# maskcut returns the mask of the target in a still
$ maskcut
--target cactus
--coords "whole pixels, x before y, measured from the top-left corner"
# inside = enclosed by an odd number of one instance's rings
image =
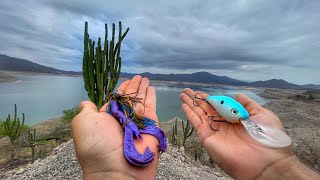
[[[184,125],[184,121],[182,121],[183,137],[182,147],[183,146],[185,146],[186,139],[191,136],[194,130],[195,129],[191,126],[190,125],[189,119],[186,124],[186,126]],[[191,131],[190,129],[191,127]]]
[[[16,140],[19,138],[23,128],[25,119],[25,115],[26,114],[22,113],[22,123],[18,117],[17,119],[17,107],[15,103],[14,108],[14,119],[11,119],[10,114],[8,114],[8,118],[7,116],[5,123],[4,121],[4,126],[5,134],[7,137],[8,135],[13,146],[13,150],[11,153],[11,158],[14,159],[16,158],[14,158],[16,151]]]
[[[88,29],[88,23],[85,21],[84,42],[83,65],[83,76],[84,80],[85,88],[91,101],[95,103],[98,108],[102,107],[109,99],[110,93],[114,91],[120,76],[121,66],[121,58],[120,54],[121,50],[121,44],[128,32],[129,28],[122,34],[122,25],[119,21],[119,33],[117,43],[115,37],[115,23],[112,24],[112,37],[109,43],[108,36],[108,27],[105,23],[105,30],[104,47],[102,48],[101,38],[99,36],[98,40],[97,47],[95,47],[95,41],[93,41],[89,38]]]
[[[177,126],[178,128],[177,123],[177,118],[175,118],[175,122],[173,126],[172,134],[171,143],[173,146],[177,146],[179,147],[178,131],[177,128],[178,130]]]
[[[31,132],[32,130],[28,130],[28,143],[32,150],[32,162],[34,162],[35,158],[35,152],[36,140],[35,136],[36,138],[36,129],[34,129],[33,128],[33,132]]]
[[[18,117],[17,119],[17,107],[15,103],[14,108],[14,119],[11,119],[10,114],[8,114],[8,116],[5,122],[4,123],[5,134],[9,137],[12,144],[15,144],[16,141],[20,135],[23,128],[24,123],[25,119],[25,115],[26,114],[22,113],[22,123]]]

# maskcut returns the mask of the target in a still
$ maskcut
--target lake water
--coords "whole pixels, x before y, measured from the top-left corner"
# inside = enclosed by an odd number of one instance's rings
[[[58,117],[62,115],[62,111],[67,108],[71,108],[78,105],[83,100],[88,100],[87,95],[83,85],[83,81],[82,77],[57,76],[39,75],[19,75],[19,81],[15,82],[10,82],[0,83],[0,119],[5,119],[9,113],[13,115],[15,103],[18,107],[18,117],[22,117],[21,113],[24,112],[26,117],[26,124],[31,125],[35,124],[53,117]],[[268,100],[260,97],[255,94],[260,90],[228,86],[213,86],[208,87],[193,85],[180,85],[162,82],[152,82],[151,84],[155,87],[157,94],[157,112],[160,121],[166,121],[175,117],[185,118],[180,108],[181,104],[179,97],[179,95],[184,88],[189,87],[193,89],[211,94],[220,95],[227,95],[233,97],[237,93],[244,93],[261,104],[265,104]]]

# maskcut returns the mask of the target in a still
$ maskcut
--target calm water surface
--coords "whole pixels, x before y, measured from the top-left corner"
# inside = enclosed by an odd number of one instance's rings
[[[24,112],[26,116],[26,124],[31,125],[35,124],[53,117],[58,117],[62,115],[62,111],[67,108],[71,108],[78,105],[83,100],[88,100],[86,92],[83,86],[83,82],[82,77],[54,76],[39,75],[35,76],[27,75],[25,76],[21,75],[19,81],[13,82],[0,83],[0,119],[5,119],[8,113],[13,115],[14,105],[17,103],[19,116],[21,117],[21,112]],[[157,92],[157,111],[160,121],[166,121],[175,117],[185,118],[180,108],[181,104],[179,97],[179,95],[186,86],[196,90],[218,95],[227,95],[233,97],[237,93],[244,93],[261,104],[265,104],[268,100],[255,95],[259,90],[251,89],[246,89],[238,87],[224,86],[214,86],[210,87],[170,84],[166,83],[152,82]]]

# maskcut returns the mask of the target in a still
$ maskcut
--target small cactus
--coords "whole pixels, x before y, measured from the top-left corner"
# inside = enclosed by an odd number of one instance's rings
[[[16,158],[14,158],[16,151],[16,141],[20,136],[21,133],[23,129],[25,119],[25,115],[26,114],[22,113],[22,123],[18,117],[17,119],[17,107],[15,103],[14,108],[14,117],[12,120],[10,114],[8,114],[8,118],[7,116],[5,123],[4,121],[4,126],[5,134],[7,137],[8,135],[13,146],[13,150],[11,154],[11,158],[14,159]]]
[[[32,130],[28,130],[28,143],[32,150],[32,162],[34,162],[35,158],[35,154],[36,138],[36,129],[33,129],[33,133]]]
[[[14,117],[12,120],[10,114],[8,114],[8,117],[7,117],[5,122],[4,123],[5,134],[9,137],[12,144],[15,144],[16,141],[19,137],[23,128],[25,119],[25,115],[26,114],[22,113],[22,123],[18,117],[17,119],[17,107],[15,103],[14,108]]]
[[[177,129],[177,118],[175,118],[175,122],[173,126],[172,133],[171,144],[174,146],[179,146],[178,129],[177,131],[178,127]]]
[[[191,136],[194,130],[194,129],[190,124],[189,120],[188,120],[185,127],[184,122],[185,121],[182,121],[183,137],[182,147],[183,146],[185,146],[186,139]]]

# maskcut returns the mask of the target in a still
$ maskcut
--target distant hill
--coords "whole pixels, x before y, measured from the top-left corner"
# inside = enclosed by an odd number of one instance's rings
[[[207,72],[200,72],[189,74],[154,74],[150,73],[145,73],[140,74],[144,77],[148,77],[150,79],[155,80],[174,81],[187,82],[210,83],[216,84],[231,85],[242,86],[265,87],[271,88],[292,89],[320,89],[320,85],[315,85],[311,84],[305,85],[298,85],[291,83],[281,79],[274,79],[263,81],[247,82],[235,79],[230,78],[226,76],[219,76],[211,74]],[[121,73],[121,77],[126,78],[131,78],[136,74],[125,73]]]
[[[270,79],[272,80],[260,81],[256,81],[248,84],[252,85],[250,86],[259,87],[264,87],[275,88],[273,87],[284,89],[305,89],[302,86],[290,83],[287,82],[287,81],[280,79]]]
[[[248,83],[246,82],[230,78],[226,76],[219,76],[211,74],[207,72],[198,72],[190,74],[154,74],[150,73],[146,72],[148,73],[144,73],[140,74],[144,77],[148,77],[150,79],[155,80],[172,81],[189,82],[208,83],[224,84],[229,85],[247,85]],[[131,78],[135,75],[134,74],[126,73],[121,73],[121,77],[127,78]]]
[[[320,89],[320,85],[309,84],[303,85],[297,85],[286,81],[281,79],[274,79],[263,81],[247,82],[227,77],[228,76],[219,76],[206,72],[198,72],[190,74],[154,74],[146,72],[141,74],[143,76],[153,80],[171,81],[188,82],[209,83],[214,84],[231,85],[242,86],[265,87],[273,88],[292,89]],[[28,72],[43,73],[56,74],[77,75],[81,75],[83,72],[66,71],[57,69],[50,67],[45,66],[32,62],[28,60],[11,57],[4,55],[0,55],[0,70],[13,71]],[[121,73],[121,77],[126,78],[131,78],[136,74],[126,73]],[[10,78],[6,75],[2,74],[2,79],[7,80]]]
[[[56,74],[63,74],[74,75],[78,75],[82,74],[81,72],[67,71],[57,69],[50,67],[45,66],[32,62],[28,60],[11,57],[5,55],[1,55],[0,53],[0,70],[14,71],[27,72],[43,73]]]

